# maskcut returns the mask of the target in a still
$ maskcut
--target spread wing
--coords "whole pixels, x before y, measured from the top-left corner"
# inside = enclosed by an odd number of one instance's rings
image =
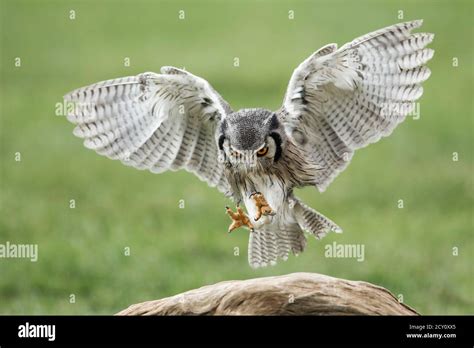
[[[74,134],[83,139],[86,147],[94,150],[99,154],[139,169],[147,169],[157,174],[168,170],[177,170],[182,168],[195,174],[203,181],[229,195],[229,186],[223,174],[223,165],[218,159],[218,151],[215,139],[215,133],[219,120],[231,112],[230,107],[214,89],[204,80],[185,71],[171,67],[162,67],[161,74],[147,73],[105,81],[75,90],[64,96],[65,100],[74,104],[74,108],[67,116],[68,120],[75,124]]]
[[[316,52],[299,65],[291,77],[279,116],[290,138],[298,145],[308,165],[308,171],[312,173],[313,184],[322,192],[341,171],[346,168],[352,157],[355,150],[376,142],[382,137],[388,136],[413,110],[416,100],[422,95],[423,89],[420,84],[430,76],[430,71],[424,64],[433,57],[434,50],[425,47],[433,40],[434,35],[425,33],[411,33],[411,30],[421,26],[422,20],[417,20],[388,27],[360,37],[338,49],[336,44],[327,45]],[[314,165],[322,168],[314,172]]]

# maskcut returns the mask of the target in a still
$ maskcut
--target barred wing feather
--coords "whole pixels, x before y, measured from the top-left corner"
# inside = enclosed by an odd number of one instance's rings
[[[424,93],[421,83],[430,77],[430,71],[424,64],[433,57],[434,50],[425,47],[433,40],[434,34],[410,32],[421,26],[422,21],[418,20],[391,26],[363,36],[339,48],[334,44],[327,45],[310,56],[293,72],[279,115],[289,136],[299,145],[308,164],[308,172],[315,164],[323,169],[312,172],[313,183],[323,192],[336,176],[346,168],[356,150],[378,141],[382,137],[388,136],[394,129],[414,109],[414,102]]]
[[[223,165],[218,159],[218,151],[215,139],[216,128],[219,120],[232,111],[229,106],[206,81],[185,71],[171,67],[163,67],[160,74],[150,73],[104,81],[72,91],[64,97],[66,101],[74,103],[73,111],[67,115],[69,121],[75,124],[74,135],[84,139],[84,145],[101,155],[118,160],[127,165],[157,173],[169,170],[185,169],[193,173],[213,187],[217,187],[222,192],[229,194],[229,188],[223,172]]]

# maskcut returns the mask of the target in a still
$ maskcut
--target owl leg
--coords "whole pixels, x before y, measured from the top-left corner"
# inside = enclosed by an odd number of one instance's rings
[[[228,229],[228,233],[229,233],[238,228],[242,226],[246,226],[247,227],[253,232],[254,228],[248,217],[244,212],[238,205],[237,208],[237,212],[233,212],[227,205],[226,210],[227,214],[229,215],[232,220],[232,222]]]
[[[272,216],[276,214],[270,206],[263,195],[259,192],[255,192],[250,195],[250,196],[254,201],[257,209],[257,213],[254,219],[256,221],[257,221],[263,216],[268,216],[268,215]]]

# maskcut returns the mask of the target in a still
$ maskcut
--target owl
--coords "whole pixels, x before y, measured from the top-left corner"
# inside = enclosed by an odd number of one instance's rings
[[[248,260],[251,267],[257,268],[276,263],[278,259],[287,259],[290,253],[299,254],[305,249],[306,241],[305,233],[321,238],[330,232],[342,233],[341,228],[327,217],[308,206],[295,196],[294,189],[312,185],[322,193],[339,173],[349,165],[355,151],[391,134],[395,127],[413,112],[423,91],[421,85],[431,74],[425,65],[433,56],[434,50],[425,47],[433,40],[434,34],[411,32],[422,25],[422,19],[387,27],[360,37],[338,48],[336,44],[328,44],[312,54],[295,69],[291,77],[280,110],[272,111],[261,108],[251,108],[234,111],[207,81],[184,70],[173,67],[162,67],[160,74],[151,72],[99,82],[70,92],[64,98],[72,107],[66,118],[75,125],[73,134],[84,139],[84,146],[102,155],[139,169],[159,173],[169,170],[187,170],[209,185],[218,189],[235,203],[237,209],[225,208],[232,221],[228,232],[243,226],[249,230]]]

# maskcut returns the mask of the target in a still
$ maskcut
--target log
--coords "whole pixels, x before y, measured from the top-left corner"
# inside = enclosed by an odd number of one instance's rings
[[[399,302],[395,296],[385,288],[361,281],[351,281],[313,273],[293,273],[287,275],[241,280],[226,281],[192,290],[167,298],[135,304],[120,312],[116,315],[419,315],[416,311],[408,306]]]

